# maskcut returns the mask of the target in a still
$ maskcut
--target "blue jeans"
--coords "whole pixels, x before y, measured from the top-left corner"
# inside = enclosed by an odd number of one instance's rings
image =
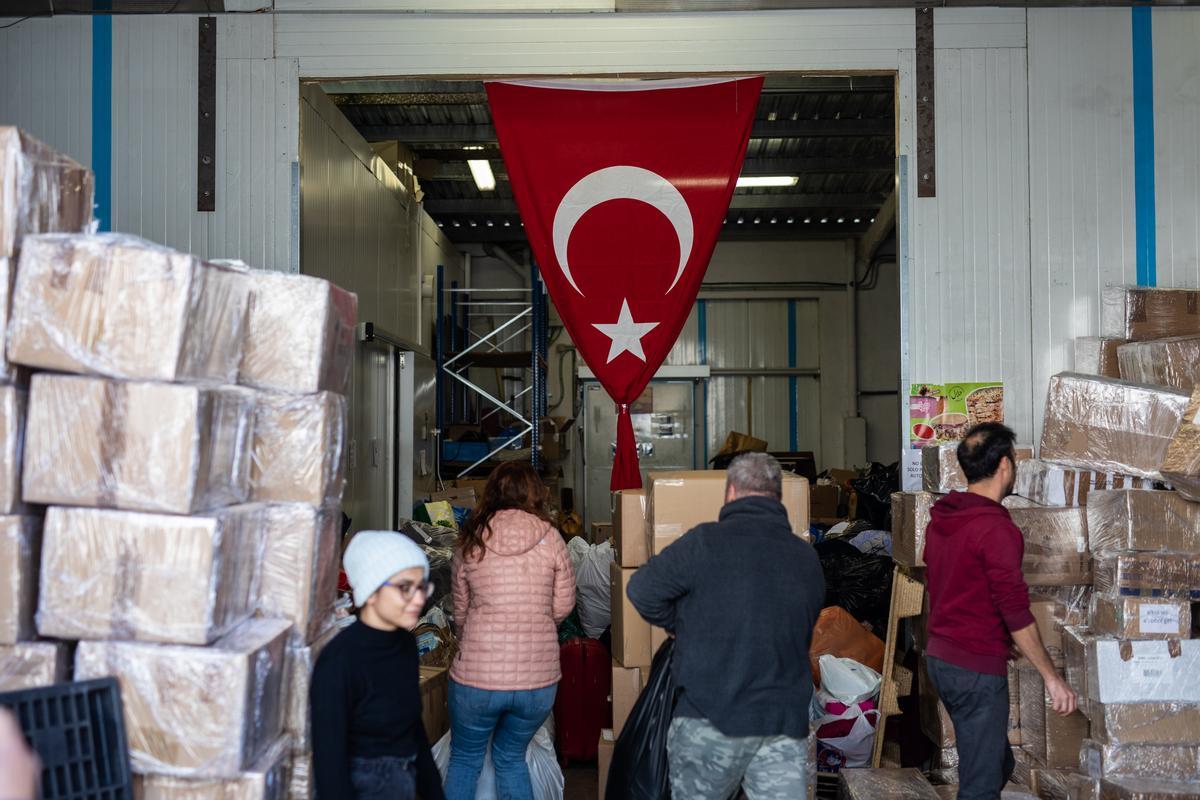
[[[953,722],[957,742],[959,783],[957,800],[998,800],[1015,767],[1015,759],[1008,741],[1009,698],[1007,677],[979,673],[927,656],[926,663],[932,681]]]
[[[450,681],[449,708],[451,720],[451,753],[445,787],[446,800],[473,800],[490,740],[498,800],[532,800],[532,788],[526,760],[527,747],[552,710],[558,685],[535,690],[517,691],[487,691]]]

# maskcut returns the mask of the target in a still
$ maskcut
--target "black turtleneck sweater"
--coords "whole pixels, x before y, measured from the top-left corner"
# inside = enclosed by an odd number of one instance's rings
[[[360,621],[338,634],[322,652],[315,667],[310,690],[313,761],[316,794],[319,800],[353,800],[355,795],[351,780],[351,760],[357,758],[400,757],[416,756],[417,790],[422,800],[444,800],[442,784],[423,726],[416,641],[410,632],[402,630],[390,632],[373,629]]]

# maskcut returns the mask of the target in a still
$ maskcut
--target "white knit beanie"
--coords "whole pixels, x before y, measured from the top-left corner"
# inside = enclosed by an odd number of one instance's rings
[[[429,562],[423,550],[413,541],[405,535],[390,531],[361,531],[353,537],[343,556],[343,566],[352,588],[355,605],[361,608],[372,595],[397,573],[410,568],[422,567],[426,581],[429,576]]]

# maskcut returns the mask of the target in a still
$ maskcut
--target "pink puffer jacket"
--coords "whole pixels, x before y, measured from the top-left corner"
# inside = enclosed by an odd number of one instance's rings
[[[575,582],[571,561],[561,534],[550,524],[521,510],[503,510],[493,515],[485,538],[486,554],[467,561],[456,551],[452,567],[455,621],[460,633],[459,652],[449,675],[458,684],[494,691],[514,691],[544,688],[561,680],[557,626],[575,607]]]

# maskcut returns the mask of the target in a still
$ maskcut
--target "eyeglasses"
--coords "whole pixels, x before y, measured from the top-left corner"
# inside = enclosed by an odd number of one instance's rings
[[[429,597],[433,593],[434,585],[432,581],[415,583],[407,582],[397,583],[385,582],[382,586],[389,586],[397,589],[406,602],[412,600],[418,592],[422,593],[425,597]]]

